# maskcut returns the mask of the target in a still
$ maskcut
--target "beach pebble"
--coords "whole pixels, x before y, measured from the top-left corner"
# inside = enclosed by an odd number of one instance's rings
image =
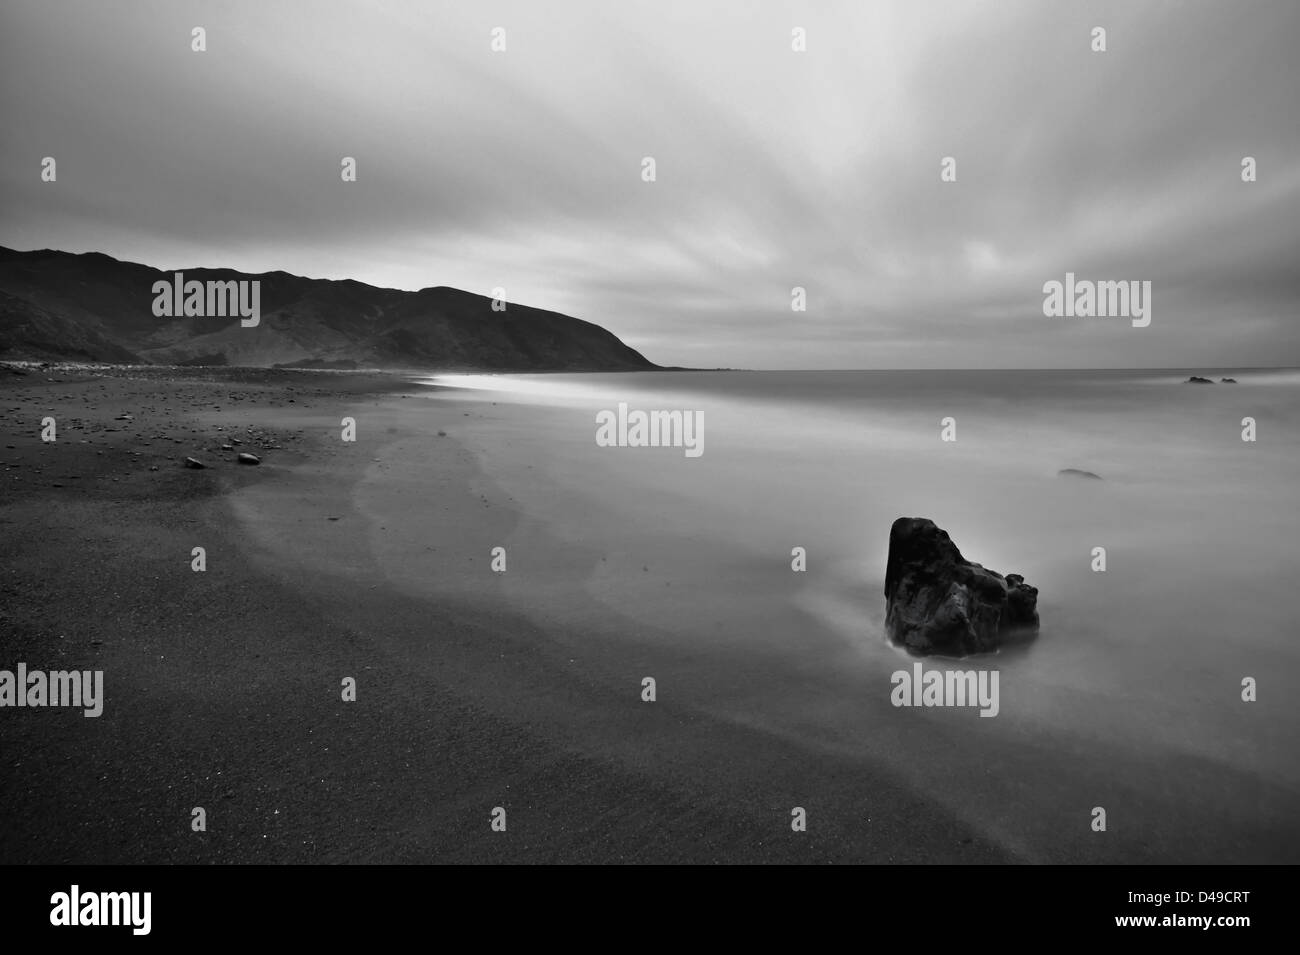
[[[206,465],[199,461],[191,457],[186,457],[184,463],[187,468],[198,469],[202,469],[206,468]]]
[[[237,461],[241,464],[252,465],[256,465],[260,464],[260,459],[258,456],[245,452],[239,452]]]

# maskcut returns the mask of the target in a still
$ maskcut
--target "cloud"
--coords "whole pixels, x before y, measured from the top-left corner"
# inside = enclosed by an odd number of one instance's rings
[[[310,17],[273,3],[10,3],[2,17],[0,104],[8,131],[0,146],[0,244],[97,251],[167,267],[222,265],[414,287],[507,288],[511,298],[604,324],[661,363],[769,367],[1188,365],[1222,362],[1299,365],[1300,134],[1293,117],[1298,72],[1288,44],[1300,25],[1300,9],[1285,1],[1251,4],[1250,15],[1213,2],[1064,6],[1035,3],[566,3],[315,4]],[[1067,328],[1041,316],[1041,284],[1065,273],[1154,281],[1156,315],[1151,329]],[[39,182],[39,159],[57,157],[58,183]],[[1258,157],[1259,182],[1240,182],[1243,155]],[[359,181],[340,182],[341,157],[357,157]],[[807,288],[809,311],[790,312],[791,287]],[[1109,51],[1090,51],[1090,29],[1106,26]],[[190,51],[190,28],[207,28],[208,52]],[[957,159],[957,182],[939,182],[942,157]],[[792,27],[807,29],[808,52],[790,51]],[[490,51],[490,29],[506,29],[507,52]],[[641,181],[642,157],[656,158],[657,181]]]

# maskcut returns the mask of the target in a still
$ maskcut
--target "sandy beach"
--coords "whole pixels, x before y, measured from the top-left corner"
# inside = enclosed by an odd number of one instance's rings
[[[399,379],[278,372],[164,375],[154,371],[83,372],[60,369],[4,379],[3,620],[5,657],[50,667],[104,670],[106,706],[98,720],[70,711],[16,710],[0,723],[0,746],[11,766],[0,786],[4,816],[0,858],[5,863],[268,862],[993,861],[1014,858],[884,770],[804,750],[773,735],[704,716],[676,689],[652,706],[640,701],[640,671],[656,672],[664,684],[701,668],[700,655],[645,650],[629,659],[613,645],[552,632],[490,600],[423,599],[389,582],[366,546],[377,530],[355,501],[357,485],[414,433],[403,430],[403,403],[416,400],[444,420],[449,437],[417,456],[395,480],[418,480],[443,518],[427,546],[487,565],[485,541],[513,533],[525,516],[500,498],[451,434],[467,416],[494,414],[490,401],[475,410],[399,397],[410,387]],[[250,428],[264,437],[260,467],[239,467],[219,445]],[[804,804],[823,821],[804,839],[790,832],[790,807]],[[350,413],[362,423],[355,447],[339,441],[338,421]],[[58,444],[43,445],[37,432],[44,414],[60,422]],[[497,805],[508,811],[508,834],[492,833],[488,813]],[[358,680],[357,702],[341,702],[342,677]],[[207,572],[190,570],[193,546],[206,547]],[[207,832],[191,832],[191,810],[207,810]],[[187,454],[209,462],[206,471],[184,469]]]
[[[3,664],[104,670],[105,713],[91,720],[74,711],[11,710],[0,723],[0,746],[11,766],[0,785],[0,862],[1081,862],[1294,861],[1296,841],[1287,782],[1266,771],[1231,819],[1216,796],[1225,767],[1174,745],[1153,752],[1093,729],[1041,726],[1008,704],[1000,719],[890,707],[887,675],[904,661],[880,640],[849,648],[816,618],[811,594],[783,560],[765,561],[664,521],[649,531],[564,477],[573,454],[546,448],[571,432],[566,414],[471,393],[449,394],[399,375],[52,368],[3,378]],[[1094,799],[1129,806],[1129,821],[1097,840],[1082,820]],[[236,465],[230,439],[263,456],[259,467]],[[879,612],[875,581],[863,581],[861,607]],[[59,422],[57,444],[39,440],[41,417]],[[809,831],[791,832],[791,808],[807,809]],[[505,807],[508,831],[491,831],[490,812]],[[207,832],[190,830],[193,807],[206,809]],[[191,570],[192,547],[206,548],[207,571]],[[507,573],[490,569],[495,546],[508,552]],[[641,701],[644,676],[657,679],[657,701]],[[343,678],[357,680],[356,702],[341,700]],[[356,442],[340,440],[345,417],[356,420]],[[185,469],[189,454],[210,466]],[[646,514],[670,512],[646,499]]]

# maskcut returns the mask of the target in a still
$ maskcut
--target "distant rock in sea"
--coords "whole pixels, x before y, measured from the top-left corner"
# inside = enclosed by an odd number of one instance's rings
[[[1073,477],[1102,480],[1101,476],[1089,471],[1072,468],[1069,468],[1058,471],[1058,476],[1069,477]]]
[[[966,560],[947,533],[927,518],[898,518],[891,527],[885,585],[887,604],[886,629],[891,639],[916,655],[937,654],[960,656],[995,650],[1004,641],[1016,635],[1030,635],[1038,630],[1037,589],[1025,584],[1022,575],[1010,574],[1005,577]]]
[[[1215,383],[1210,379],[1197,376],[1190,376],[1185,383],[1210,384]]]
[[[1223,383],[1237,383],[1236,379],[1229,377],[1223,377],[1219,380]]]

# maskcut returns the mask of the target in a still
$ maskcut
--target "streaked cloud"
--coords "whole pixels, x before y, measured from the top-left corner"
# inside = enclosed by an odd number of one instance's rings
[[[101,251],[167,268],[211,264],[412,287],[451,285],[482,292],[504,285],[511,298],[601,323],[660,363],[760,367],[1300,364],[1300,71],[1291,48],[1300,30],[1300,6],[1288,1],[1251,3],[805,2],[312,3],[23,2],[0,12],[0,245]],[[1153,326],[1044,319],[1041,285],[1066,273],[1154,282]],[[58,159],[58,183],[39,182],[40,158]],[[341,157],[358,158],[359,182],[339,181]],[[1243,155],[1258,158],[1259,182],[1239,181]],[[1109,52],[1090,52],[1089,30],[1106,26]],[[809,311],[790,312],[790,287],[807,288]],[[957,158],[958,182],[939,182],[941,157]],[[190,52],[190,28],[207,28],[208,52]],[[808,52],[790,52],[791,27],[807,29]],[[508,52],[491,53],[489,30],[506,28]],[[658,182],[640,181],[641,157],[656,158]]]

